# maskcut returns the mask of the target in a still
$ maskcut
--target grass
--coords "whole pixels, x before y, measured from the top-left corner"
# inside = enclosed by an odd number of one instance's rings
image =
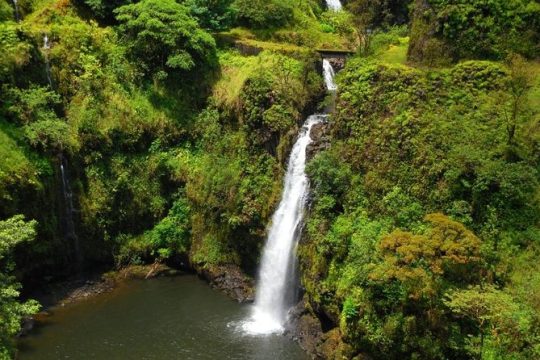
[[[255,70],[260,60],[259,56],[245,57],[234,51],[227,51],[219,54],[219,59],[221,66],[222,72],[220,80],[215,85],[213,91],[213,96],[216,100],[218,105],[233,108],[240,94],[242,88],[245,82]]]
[[[391,64],[400,64],[405,65],[407,62],[407,54],[409,43],[409,37],[400,37],[399,40],[399,45],[392,44],[388,46],[388,48],[376,54],[375,57],[380,61],[384,63]]]
[[[222,51],[219,55],[219,59],[221,67],[221,77],[214,86],[213,91],[213,96],[219,106],[224,106],[230,109],[234,109],[237,105],[238,100],[243,86],[246,80],[251,77],[254,73],[267,70],[271,71],[276,68],[277,63],[280,59],[280,55],[276,54],[277,51],[264,51],[255,56],[243,56],[237,51]]]

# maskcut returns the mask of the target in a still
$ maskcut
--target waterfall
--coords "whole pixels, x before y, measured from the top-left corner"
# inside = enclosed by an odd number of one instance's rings
[[[301,230],[305,204],[309,189],[309,182],[305,172],[306,160],[306,148],[312,141],[310,135],[311,130],[314,125],[326,120],[327,115],[310,115],[306,121],[291,152],[284,182],[284,189],[280,203],[273,216],[271,226],[263,253],[259,276],[254,308],[250,320],[243,323],[242,328],[246,333],[255,335],[262,334],[279,333],[283,331],[287,318],[289,308],[293,305],[293,299],[288,298],[296,285],[294,281],[295,249]],[[328,91],[335,93],[336,87],[333,79],[334,72],[329,62],[325,60],[323,69]]]
[[[342,5],[340,1],[341,0],[326,0],[327,8],[333,11],[339,11],[342,9]]]
[[[337,90],[337,86],[335,83],[335,73],[333,68],[331,64],[328,59],[323,59],[323,70],[324,80],[327,88],[330,92],[334,92]]]
[[[43,38],[43,49],[45,50],[49,50],[50,48],[49,39],[47,34],[45,34]]]
[[[61,154],[60,159],[60,169],[62,184],[62,193],[64,201],[64,233],[66,240],[71,241],[73,246],[74,255],[76,266],[80,267],[82,263],[82,257],[79,240],[75,230],[74,215],[73,194],[66,169],[68,164],[66,159]]]
[[[50,63],[48,57],[48,50],[50,50],[50,48],[49,39],[47,34],[45,34],[43,38],[43,47],[42,47],[45,63],[45,72],[48,83],[51,89],[53,89],[53,86],[51,74]]]
[[[257,334],[263,334],[281,331],[286,320],[287,306],[286,295],[290,281],[294,259],[293,252],[303,218],[304,206],[308,189],[308,180],[305,173],[306,157],[306,148],[311,143],[310,132],[313,125],[323,121],[326,115],[312,115],[307,119],[295,144],[292,149],[284,182],[284,189],[281,201],[272,219],[272,223],[264,250],[259,276],[259,284],[257,288],[256,299],[251,321],[245,323],[244,328],[248,333]]]
[[[18,0],[12,0],[14,7],[15,14],[15,18],[16,22],[18,22],[20,21],[20,17],[18,4]]]

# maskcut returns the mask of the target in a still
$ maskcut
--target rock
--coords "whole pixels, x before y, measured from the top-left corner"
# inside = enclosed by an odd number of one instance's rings
[[[335,56],[337,57],[327,57],[326,59],[329,61],[333,68],[335,72],[339,72],[340,71],[345,67],[346,63],[346,57],[339,57]]]
[[[235,265],[224,265],[222,266],[214,266],[210,268],[204,268],[199,272],[209,283],[212,287],[224,292],[227,295],[242,303],[249,302],[253,302],[254,298],[254,281],[243,273],[239,267]]]
[[[307,146],[306,152],[307,160],[311,160],[317,153],[330,147],[329,128],[330,126],[328,122],[324,122],[312,126],[310,135],[313,142]]]
[[[286,334],[295,341],[314,359],[323,359],[322,354],[318,351],[319,347],[322,343],[323,336],[323,332],[320,321],[312,314],[307,310],[305,300],[301,300],[291,311],[290,314],[291,321],[287,324]]]
[[[22,337],[28,335],[33,329],[35,325],[35,321],[33,317],[28,316],[23,318],[21,324],[21,329],[18,335],[20,337]]]

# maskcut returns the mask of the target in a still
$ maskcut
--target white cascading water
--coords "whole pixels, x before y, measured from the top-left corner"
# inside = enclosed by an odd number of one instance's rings
[[[45,63],[45,72],[48,83],[52,90],[53,86],[51,75],[51,71],[50,64],[47,51],[50,50],[50,46],[49,39],[47,34],[45,34],[43,38],[43,48],[42,46]]]
[[[337,90],[337,86],[335,83],[335,73],[333,68],[331,64],[328,59],[323,59],[323,71],[324,79],[327,89],[332,92]]]
[[[49,39],[47,34],[45,34],[43,38],[43,49],[47,50],[50,49]]]
[[[332,10],[333,11],[339,11],[342,9],[342,5],[340,1],[341,0],[326,0],[327,5],[328,9]]]
[[[311,129],[315,124],[325,121],[327,115],[311,115],[306,121],[295,144],[292,149],[284,182],[284,189],[281,201],[273,216],[271,226],[263,253],[255,302],[251,319],[243,323],[242,327],[245,332],[252,335],[261,335],[282,332],[287,319],[288,309],[292,305],[286,295],[291,293],[291,287],[295,286],[293,279],[295,258],[294,253],[303,219],[305,204],[309,188],[308,178],[305,172],[306,160],[306,148],[312,141],[310,135]],[[323,69],[325,79],[332,77],[331,81],[326,83],[329,91],[335,91],[336,87],[333,80],[334,72],[329,62]]]
[[[259,276],[259,284],[257,288],[256,299],[251,321],[246,322],[243,327],[245,331],[251,334],[264,334],[282,332],[287,313],[286,299],[287,287],[291,274],[292,264],[294,260],[292,253],[295,247],[297,231],[302,221],[306,197],[308,190],[308,179],[305,173],[306,157],[306,148],[311,143],[310,132],[312,126],[324,119],[325,115],[312,115],[307,120],[297,141],[292,149],[284,182],[284,190],[280,204],[273,216],[272,223],[263,255]]]

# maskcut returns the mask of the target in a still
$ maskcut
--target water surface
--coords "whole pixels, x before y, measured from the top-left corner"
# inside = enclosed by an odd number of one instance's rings
[[[281,335],[251,336],[244,335],[237,325],[249,316],[251,306],[239,304],[217,291],[213,290],[205,283],[192,274],[173,277],[164,277],[145,281],[139,280],[131,281],[112,292],[72,305],[57,309],[27,337],[20,342],[20,359],[37,359],[41,360],[56,359],[203,359],[304,360],[308,358],[296,344]]]

